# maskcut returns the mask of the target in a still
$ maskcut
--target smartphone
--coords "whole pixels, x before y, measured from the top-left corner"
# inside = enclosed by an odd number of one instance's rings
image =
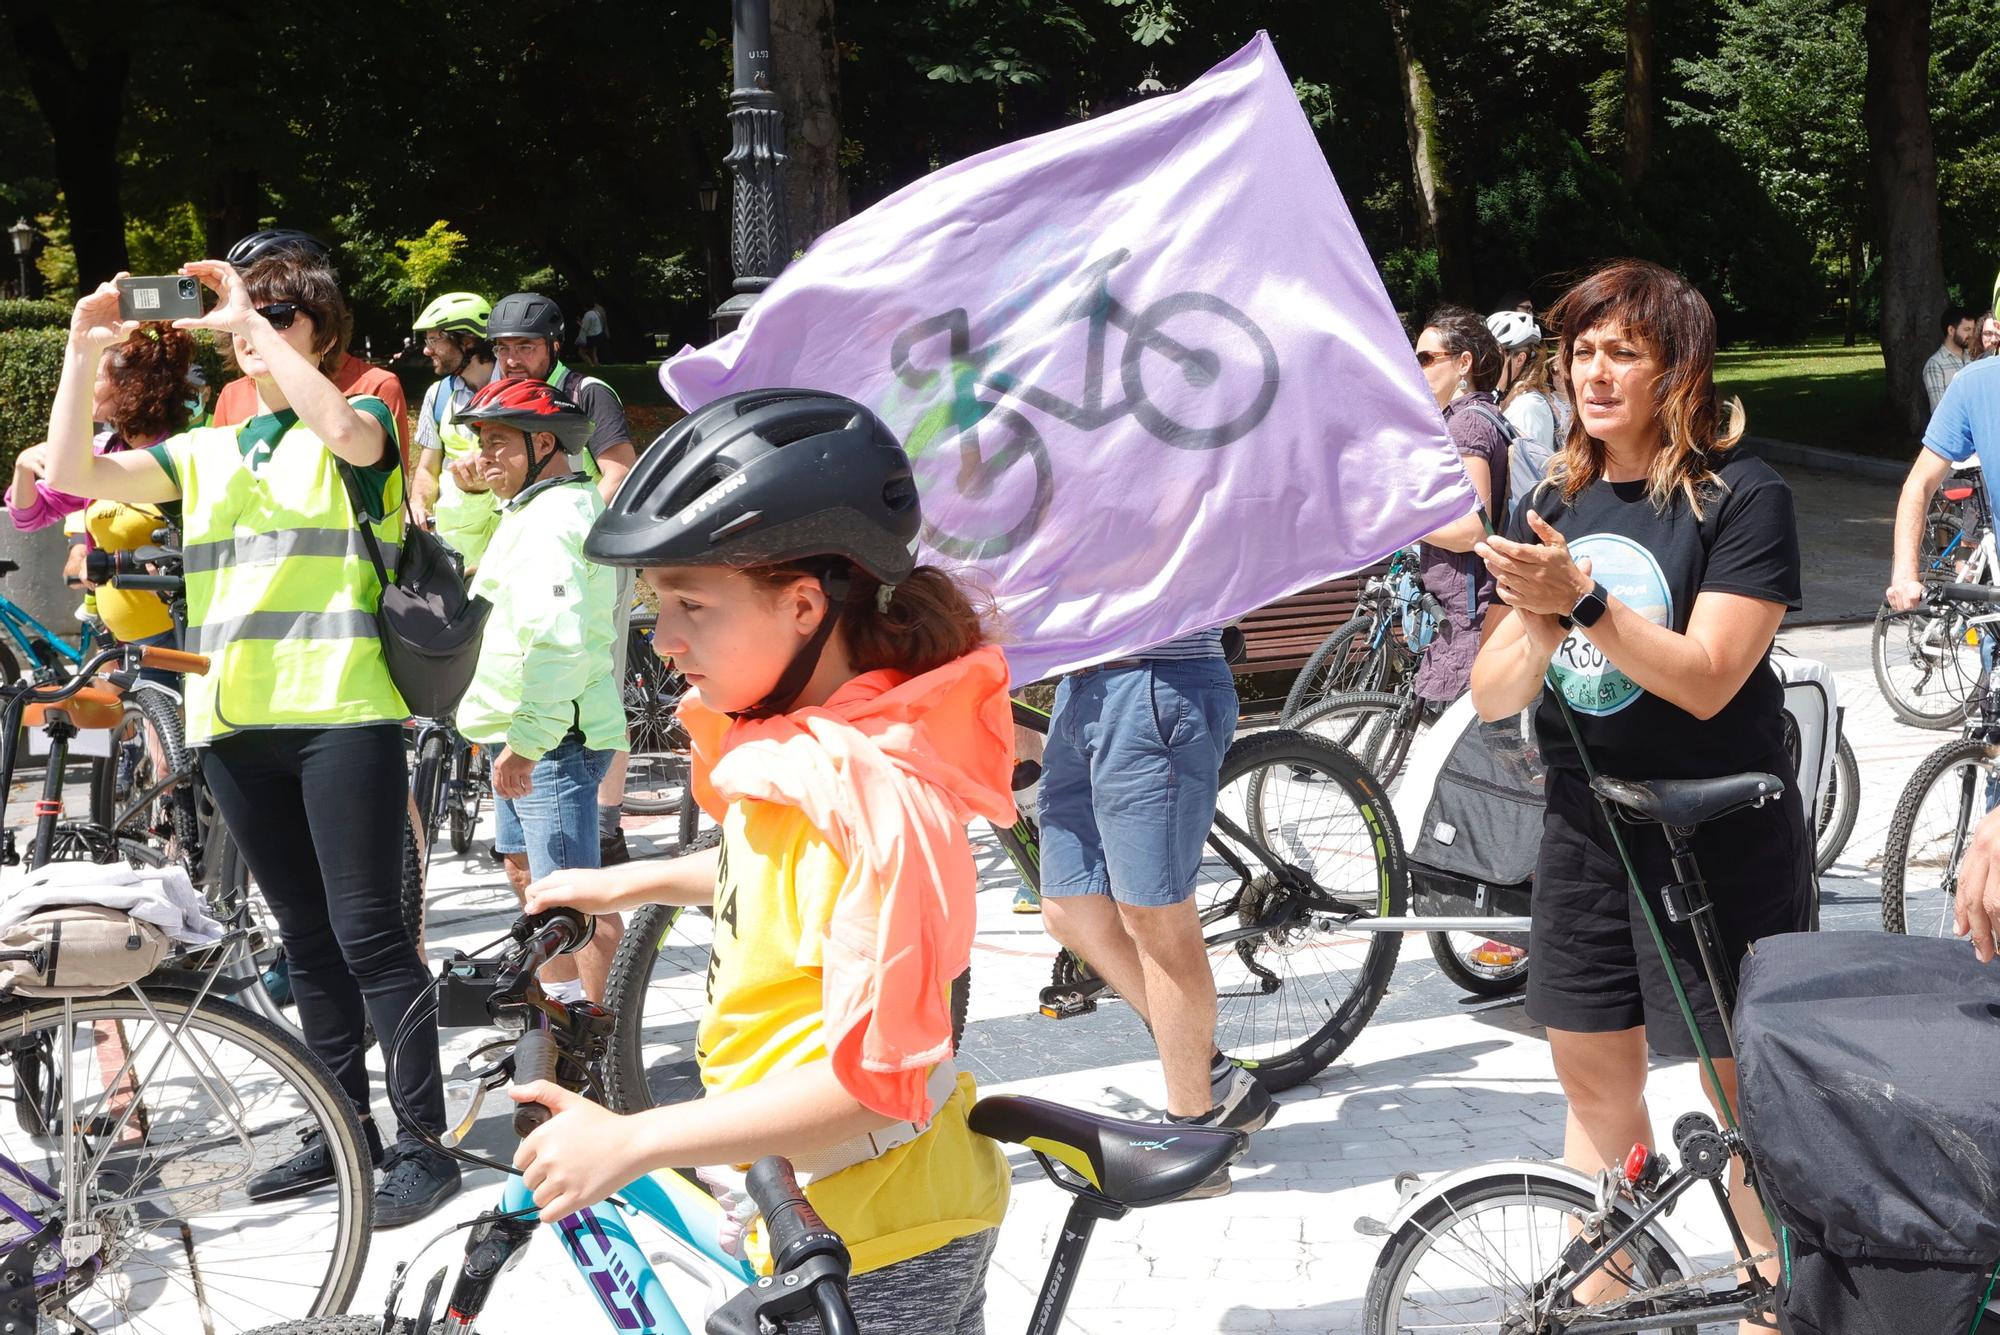
[[[119,293],[121,319],[132,321],[155,321],[199,318],[203,313],[201,284],[196,278],[182,276],[120,278],[115,282]]]

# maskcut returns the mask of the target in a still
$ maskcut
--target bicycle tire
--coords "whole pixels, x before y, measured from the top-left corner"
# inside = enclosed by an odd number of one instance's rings
[[[1296,1040],[1279,1038],[1276,1051],[1242,1041],[1259,999],[1286,991],[1282,981],[1275,987],[1261,986],[1257,996],[1237,991],[1233,976],[1217,978],[1217,1046],[1232,1062],[1252,1072],[1270,1093],[1292,1088],[1322,1071],[1354,1041],[1385,995],[1401,946],[1401,933],[1370,933],[1358,965],[1344,975],[1338,1002],[1329,1005],[1312,996],[1278,1002],[1281,1014],[1311,1015],[1317,1025]],[[1289,777],[1302,768],[1319,772],[1310,790],[1320,793],[1336,792],[1354,812],[1359,843],[1328,860],[1332,866],[1354,868],[1365,857],[1373,859],[1373,874],[1360,877],[1380,916],[1401,915],[1408,906],[1408,881],[1400,832],[1381,786],[1346,752],[1323,739],[1288,729],[1276,729],[1237,739],[1225,757],[1218,782],[1226,803],[1236,784],[1264,771]],[[1245,879],[1216,849],[1234,842],[1217,827],[1195,889],[1206,939],[1229,935],[1253,907],[1279,923],[1284,912],[1304,913],[1285,889],[1270,883],[1268,871]],[[1225,954],[1209,949],[1212,965],[1234,955],[1252,978],[1269,961],[1303,957],[1313,964],[1335,964],[1338,940],[1319,941],[1296,932],[1296,919],[1228,946]],[[1096,977],[1082,960],[1066,950],[1057,953],[1051,985],[1070,988]],[[1291,857],[1278,859],[1297,869],[1300,835],[1280,817],[1277,821]],[[1246,826],[1245,833],[1269,846],[1268,836]],[[1268,903],[1251,904],[1255,895],[1270,896]]]
[[[421,956],[424,950],[425,900],[427,869],[424,855],[430,846],[417,822],[417,813],[412,805],[403,830],[399,884],[399,908],[405,932]]]
[[[470,745],[462,742],[453,755],[449,820],[450,842],[455,854],[463,856],[469,853],[474,831],[483,802],[481,787],[473,769],[473,754]]]
[[[1504,967],[1483,965],[1465,960],[1458,951],[1454,937],[1474,937],[1475,933],[1440,932],[1427,932],[1430,949],[1440,970],[1455,986],[1472,995],[1494,998],[1509,996],[1525,989],[1528,972],[1528,957],[1525,953],[1512,964]]]
[[[1938,748],[1917,767],[1901,794],[1891,820],[1883,855],[1882,880],[1882,917],[1885,932],[1909,934],[1908,900],[1913,888],[1927,894],[1932,877],[1925,874],[1920,888],[1909,884],[1918,817],[1933,790],[1956,771],[1972,765],[1992,772],[2000,749],[1976,738],[1965,738]],[[1947,905],[1953,895],[1961,858],[1974,826],[1986,812],[1985,793],[1966,793],[1957,802],[1959,809],[1936,883]],[[1949,934],[1950,914],[1938,913],[1939,935]],[[1975,772],[1969,779],[1974,785],[1983,782]],[[1933,854],[1927,849],[1920,854],[1928,863]]]
[[[327,1266],[307,1310],[314,1316],[340,1312],[350,1304],[360,1280],[373,1223],[373,1171],[359,1118],[328,1070],[298,1037],[270,1021],[229,1002],[175,988],[142,985],[151,1008],[183,1038],[199,1034],[253,1056],[297,1102],[300,1111],[287,1121],[308,1122],[322,1134],[334,1166],[331,1198],[338,1214],[329,1234],[324,1223],[312,1227],[312,1238],[331,1237]],[[13,1041],[5,1068],[19,1073],[20,1054],[39,1025],[47,1029],[50,1043],[65,1021],[62,999],[38,999],[0,1005],[0,1023]],[[107,996],[73,999],[70,1012],[79,1027],[151,1025],[151,1015],[128,990]],[[212,1250],[200,1298],[213,1330],[236,1331],[269,1314],[268,1298],[252,1299],[240,1319],[229,1316],[219,1279],[238,1272],[214,1265]],[[217,1205],[229,1204],[231,1215],[302,1208],[324,1197],[318,1193],[262,1202],[236,1197],[240,1180],[219,1185],[182,1183],[189,1191],[214,1192]],[[249,1071],[223,1072],[216,1050],[202,1057],[210,1072],[220,1072],[249,1112],[259,1108]],[[165,1138],[174,1172],[186,1173],[202,1140],[189,1136],[184,1146]],[[259,1229],[240,1223],[228,1229],[199,1234],[212,1245],[220,1238],[256,1236]],[[294,1283],[302,1257],[295,1248],[282,1251],[288,1283]],[[178,1217],[200,1217],[185,1210],[186,1201],[169,1196]],[[283,1126],[257,1129],[255,1139],[274,1136]],[[143,1038],[133,1049],[146,1050]]]
[[[412,1335],[411,1320],[398,1318],[393,1328],[387,1327],[381,1317],[350,1314],[292,1320],[258,1329],[249,1335]]]
[[[1224,447],[1250,432],[1268,413],[1278,393],[1280,380],[1277,352],[1260,326],[1245,313],[1210,293],[1187,291],[1160,298],[1138,313],[1130,328],[1120,363],[1120,379],[1135,419],[1161,442],[1182,450],[1206,450]],[[1145,385],[1146,350],[1157,340],[1179,343],[1159,331],[1168,320],[1198,312],[1213,316],[1247,340],[1258,361],[1256,393],[1237,415],[1209,427],[1183,423],[1154,402]],[[1214,357],[1219,372],[1222,359],[1209,349],[1197,349],[1196,356]],[[1184,363],[1180,369],[1183,380],[1193,381]]]
[[[415,805],[417,828],[422,837],[421,848],[422,861],[427,868],[444,825],[448,783],[450,738],[442,728],[424,732],[411,770],[410,789]]]
[[[1417,1212],[1384,1245],[1371,1274],[1365,1300],[1362,1329],[1370,1335],[1395,1335],[1413,1328],[1397,1302],[1415,1265],[1443,1238],[1452,1236],[1448,1226],[1477,1208],[1516,1199],[1532,1203],[1538,1198],[1549,1203],[1556,1246],[1545,1254],[1555,1256],[1568,1236],[1562,1231],[1571,1211],[1595,1211],[1594,1196],[1568,1184],[1525,1177],[1496,1163],[1493,1175],[1462,1183]],[[1678,1278],[1667,1236],[1656,1220],[1648,1223],[1635,1237],[1637,1266],[1633,1278],[1646,1287]],[[1622,1207],[1614,1207],[1610,1216],[1616,1229],[1630,1224],[1636,1216]],[[1466,1331],[1500,1329],[1499,1320],[1459,1326]],[[1454,1327],[1422,1321],[1419,1328],[1444,1332]],[[1673,1327],[1671,1335],[1696,1335],[1696,1326]],[[1460,1262],[1459,1283],[1478,1272]],[[1489,1268],[1487,1274],[1502,1274],[1505,1268]]]
[[[688,931],[672,947],[668,943],[685,919],[707,920],[707,914],[683,906],[653,904],[632,915],[611,966],[607,981],[604,1005],[615,1018],[605,1065],[607,1098],[613,1110],[627,1114],[701,1095],[701,1085],[694,1059],[695,989],[689,982],[674,988],[668,1005],[677,1011],[668,1024],[686,1027],[676,1060],[664,1065],[647,1061],[648,998],[654,994],[654,976],[664,951],[674,950],[682,957],[672,965],[687,980],[707,975],[705,928]],[[954,980],[949,996],[954,1050],[961,1043],[968,1010],[971,970],[969,966]],[[720,830],[703,831],[690,853],[720,844]],[[651,1024],[658,1026],[662,1007],[655,1005]]]
[[[1357,691],[1332,695],[1302,713],[1290,727],[1323,738],[1347,751],[1389,791],[1394,792],[1413,744],[1432,722],[1424,702],[1405,692]]]
[[[920,486],[935,478],[925,494],[937,502],[929,508],[950,522],[978,518],[975,512],[959,515],[954,497],[977,503],[991,493],[999,476],[1008,473],[1025,454],[1031,466],[1034,492],[1024,515],[998,534],[980,537],[951,533],[930,517],[924,520],[922,534],[930,545],[948,556],[967,561],[990,559],[1013,550],[1042,525],[1054,495],[1054,479],[1048,448],[1033,424],[1019,413],[1005,407],[992,409],[948,438],[908,442]],[[986,427],[1012,432],[1012,439],[989,456],[980,456],[972,470],[964,467],[961,440],[970,436],[977,451],[979,430]],[[947,462],[925,464],[933,456]]]
[[[128,708],[136,711],[159,739],[167,771],[181,778],[175,789],[163,797],[171,839],[175,847],[170,856],[177,856],[198,884],[206,876],[194,803],[195,763],[185,744],[180,701],[167,691],[142,682],[123,697]],[[142,837],[150,837],[157,832],[147,830]],[[114,792],[113,801],[122,799]]]
[[[1321,700],[1337,694],[1378,690],[1387,672],[1387,661],[1376,647],[1357,655],[1355,639],[1372,639],[1382,615],[1380,603],[1362,605],[1348,622],[1332,631],[1314,651],[1293,682],[1280,715],[1280,726],[1294,727],[1298,716]],[[1391,638],[1385,631],[1383,638],[1385,643]]]
[[[682,691],[673,689],[677,676],[660,661],[644,630],[636,626],[628,632],[627,677],[622,690],[629,745],[627,788],[621,799],[624,809],[635,814],[665,815],[687,806],[685,787],[688,742],[675,714]],[[681,781],[673,796],[662,796],[657,786],[648,786],[647,776],[671,777],[677,772]]]
[[[1822,795],[1816,821],[1816,874],[1823,875],[1829,871],[1844,851],[1856,823],[1860,801],[1860,779],[1857,760],[1846,737],[1842,735],[1838,740],[1827,792]]]
[[[1902,614],[1884,606],[1879,610],[1871,634],[1871,661],[1877,684],[1894,715],[1909,726],[1934,730],[1950,730],[1963,724],[1976,702],[1978,677],[1957,666],[1926,668],[1920,673],[1919,687],[1937,675],[1941,689],[1928,701],[1919,700],[1891,675],[1896,666],[1891,660],[1896,657],[1924,659],[1942,656],[1948,644],[1955,660],[1959,633],[1953,629],[1949,614],[1934,631],[1929,627],[1941,618],[1933,608],[1921,608]]]

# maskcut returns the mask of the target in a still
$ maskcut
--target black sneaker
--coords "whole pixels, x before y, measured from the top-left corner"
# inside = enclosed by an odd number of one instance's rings
[[[462,1183],[460,1168],[455,1160],[422,1146],[399,1144],[392,1148],[384,1162],[384,1174],[374,1199],[374,1225],[377,1230],[398,1228],[425,1218],[460,1190]]]
[[[1275,1105],[1269,1094],[1251,1073],[1231,1064],[1226,1075],[1212,1082],[1212,1095],[1216,1103],[1201,1123],[1253,1133],[1267,1125],[1275,1110]]]
[[[315,1125],[300,1132],[302,1148],[289,1159],[251,1178],[246,1188],[246,1194],[251,1201],[277,1200],[301,1194],[333,1182],[334,1176],[330,1154],[322,1129]],[[371,1135],[370,1154],[372,1165],[379,1166],[383,1161],[383,1151]]]
[[[609,834],[600,834],[600,867],[611,867],[630,862],[630,854],[623,829],[620,828]]]

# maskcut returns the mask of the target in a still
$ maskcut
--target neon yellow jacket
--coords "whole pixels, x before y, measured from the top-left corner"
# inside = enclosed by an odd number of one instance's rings
[[[619,686],[611,673],[618,571],[590,562],[583,554],[583,541],[605,502],[585,477],[574,476],[535,483],[500,508],[499,524],[480,562],[472,591],[492,602],[475,677],[458,711],[457,725],[466,738],[489,746],[504,743],[524,759],[539,760],[576,727],[590,749],[617,750],[625,747],[625,719]]]

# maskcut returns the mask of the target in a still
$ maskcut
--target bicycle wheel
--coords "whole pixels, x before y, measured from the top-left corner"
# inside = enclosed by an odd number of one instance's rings
[[[475,763],[475,754],[473,745],[461,742],[454,752],[449,790],[449,824],[450,842],[455,854],[463,856],[469,852],[474,831],[483,802],[482,782]]]
[[[1344,931],[1354,918],[1404,913],[1409,895],[1400,834],[1380,787],[1346,752],[1320,738],[1281,728],[1241,738],[1231,746],[1221,771],[1217,822],[1196,880],[1195,897],[1217,990],[1216,1044],[1274,1093],[1301,1083],[1325,1068],[1352,1042],[1380,1004],[1400,950],[1401,934]],[[1084,962],[1066,951],[1058,954],[1052,982],[1072,987],[1095,977]],[[1310,888],[1303,895],[1292,876]]]
[[[16,1117],[0,1124],[0,1155],[23,1171],[7,1175],[6,1194],[71,1250],[66,1275],[40,1294],[43,1314],[81,1330],[240,1332],[292,1313],[336,1313],[349,1304],[359,1280],[372,1222],[373,1174],[357,1115],[326,1070],[299,1041],[268,1021],[220,999],[152,988],[71,1002],[44,999],[0,1007],[0,1098],[14,1104]],[[292,1156],[306,1133],[321,1136],[331,1157],[334,1180],[322,1189],[282,1200],[251,1201],[244,1192],[248,1178]],[[63,1227],[63,1193],[73,1186],[87,1232]],[[0,1245],[12,1245],[29,1230],[18,1217],[0,1222]],[[66,1159],[64,1126],[75,1126],[78,1153]],[[72,1182],[65,1176],[77,1162],[89,1167]],[[74,1102],[73,1122],[62,1115],[66,1100]]]
[[[1886,931],[1912,935],[1951,936],[1959,871],[1976,822],[2000,802],[2000,749],[1976,739],[1962,739],[1938,749],[1918,767],[1903,791],[1893,815],[1883,856],[1882,879],[1882,917]]]
[[[442,728],[423,733],[411,771],[410,790],[415,806],[417,832],[421,835],[420,852],[422,864],[427,868],[444,825],[448,794],[450,737]]]
[[[630,749],[623,799],[623,808],[636,814],[667,814],[676,812],[685,802],[688,767],[687,740],[675,713],[685,688],[680,678],[660,661],[643,630],[635,628],[629,632],[628,667],[622,690]]]
[[[1054,496],[1054,479],[1048,450],[1035,426],[1017,411],[973,405],[978,415],[948,436],[941,433],[920,443],[921,422],[908,447],[925,502],[924,540],[943,554],[968,562],[996,557],[1013,550],[1040,527]]]
[[[1540,1332],[1552,1329],[1537,1312],[1538,1288],[1561,1271],[1563,1253],[1575,1236],[1574,1214],[1593,1216],[1598,1209],[1593,1194],[1564,1183],[1535,1179],[1497,1164],[1492,1175],[1460,1184],[1418,1212],[1389,1239],[1379,1256],[1368,1287],[1362,1329],[1372,1335],[1400,1335],[1404,1332]],[[1666,1233],[1655,1220],[1638,1233],[1626,1251],[1607,1265],[1605,1273],[1628,1291],[1672,1283],[1681,1278]],[[1609,1211],[1608,1230],[1623,1229],[1635,1217],[1620,1204]],[[1698,1283],[1660,1303],[1685,1303],[1700,1291]],[[1674,1335],[1697,1335],[1695,1325],[1674,1327]]]
[[[123,718],[111,738],[111,753],[103,767],[92,805],[92,822],[124,836],[157,844],[167,858],[180,861],[198,883],[204,874],[193,794],[195,766],[183,742],[180,702],[169,691],[143,682],[125,694]]]
[[[1833,768],[1816,813],[1816,874],[1823,875],[1832,867],[1845,849],[1857,819],[1861,791],[1857,760],[1847,739],[1843,735],[1837,742]]]
[[[1337,694],[1380,690],[1390,674],[1390,654],[1384,651],[1394,638],[1382,625],[1380,604],[1366,604],[1358,608],[1354,617],[1329,635],[1314,652],[1293,682],[1280,717],[1281,726],[1297,726],[1297,718],[1318,702]]]
[[[1413,695],[1397,692],[1355,692],[1332,695],[1300,715],[1292,727],[1333,742],[1358,760],[1389,792],[1395,792],[1412,745],[1435,721],[1429,708]]]
[[[1959,726],[1971,711],[1981,673],[1977,636],[1991,633],[1992,627],[1968,628],[1963,612],[1948,604],[1941,607],[1928,606],[1901,614],[1884,606],[1878,613],[1871,638],[1871,654],[1876,680],[1894,714],[1905,723],[1920,728],[1947,730]],[[1967,644],[1968,633],[1975,637],[1975,643]]]
[[[1529,960],[1524,949],[1517,955],[1507,949],[1497,952],[1489,949],[1497,943],[1476,933],[1462,932],[1431,932],[1427,934],[1433,956],[1442,973],[1464,992],[1483,997],[1500,997],[1515,994],[1526,987]]]

